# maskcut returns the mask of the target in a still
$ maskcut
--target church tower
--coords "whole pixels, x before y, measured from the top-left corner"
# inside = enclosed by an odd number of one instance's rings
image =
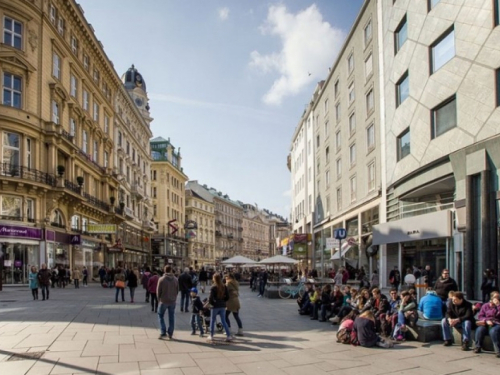
[[[149,126],[152,120],[153,120],[150,115],[149,99],[148,98],[146,88],[146,84],[142,75],[138,71],[132,63],[132,66],[123,74],[121,78],[124,86],[136,105],[145,121]]]

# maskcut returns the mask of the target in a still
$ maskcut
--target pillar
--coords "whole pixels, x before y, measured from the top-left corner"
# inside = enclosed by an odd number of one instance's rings
[[[466,223],[465,244],[463,256],[464,258],[463,264],[464,272],[464,281],[465,291],[467,295],[467,299],[471,299],[474,298],[474,253],[473,220],[473,209],[472,182],[473,175],[468,175],[466,178]]]

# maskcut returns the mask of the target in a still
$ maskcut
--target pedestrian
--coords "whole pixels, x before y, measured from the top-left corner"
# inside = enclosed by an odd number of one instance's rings
[[[208,277],[207,271],[206,271],[204,267],[202,267],[199,274],[199,280],[201,288],[202,293],[205,293],[205,289],[207,285]]]
[[[265,288],[267,283],[268,275],[266,269],[264,269],[261,271],[260,278],[259,289],[259,293],[258,297],[262,297],[264,294]]]
[[[62,265],[59,267],[58,274],[58,287],[61,288],[65,288],[66,284],[66,270]]]
[[[432,284],[433,280],[433,274],[430,265],[426,265],[425,268],[422,273],[424,285],[426,283],[429,288]]]
[[[77,268],[75,268],[71,274],[74,282],[75,289],[79,289],[79,283],[81,275],[79,269]]]
[[[192,283],[192,277],[189,272],[189,268],[185,267],[184,271],[179,277],[178,282],[181,295],[181,303],[180,310],[181,312],[186,311],[184,312],[189,312],[188,308],[190,300],[190,291],[193,286]]]
[[[399,286],[401,282],[401,275],[398,269],[398,266],[394,266],[394,269],[390,271],[389,278],[389,282],[392,288],[396,289],[397,292],[399,290]]]
[[[437,280],[434,286],[434,289],[437,295],[445,302],[448,298],[448,293],[451,291],[459,291],[458,286],[455,280],[450,277],[449,269],[443,269],[441,276]]]
[[[203,309],[203,304],[199,296],[198,297],[198,292],[197,288],[193,287],[190,292],[192,303],[192,309],[191,324],[192,330],[191,335],[196,335],[196,327],[198,327],[200,332],[199,337],[203,337],[204,333],[202,321],[202,316],[201,316]]]
[[[374,270],[371,276],[370,282],[370,286],[373,288],[378,288],[379,286],[379,277],[378,270]]]
[[[463,293],[459,292],[454,292],[452,299],[452,304],[447,308],[446,316],[441,323],[444,342],[444,346],[451,346],[452,344],[451,327],[460,328],[462,331],[462,350],[466,351],[470,350],[469,345],[471,341],[471,336],[474,323],[475,325],[474,314],[472,308],[472,303],[466,300],[465,299]]]
[[[160,334],[159,339],[163,339],[168,335],[168,339],[172,339],[175,325],[175,312],[176,300],[179,289],[179,283],[176,277],[173,275],[171,266],[167,265],[165,268],[164,275],[159,279],[156,293],[159,301],[158,315],[160,326]],[[168,329],[165,325],[164,315],[167,310],[168,312]]]
[[[231,325],[229,317],[232,312],[233,314],[238,326],[237,336],[243,336],[243,329],[241,320],[239,316],[239,311],[241,307],[239,299],[239,284],[232,273],[228,273],[226,276],[226,286],[229,294],[229,298],[226,304],[226,322],[230,330]]]
[[[30,288],[32,292],[33,298],[33,300],[38,300],[38,290],[39,286],[38,279],[38,274],[37,270],[35,266],[31,266],[30,272],[29,275],[29,282]]]
[[[122,302],[126,301],[125,300],[124,298],[125,280],[125,276],[123,272],[122,272],[120,268],[119,267],[114,275],[114,283],[116,291],[115,298],[115,302],[118,302],[118,297],[120,292],[121,294]]]
[[[44,262],[41,266],[41,268],[38,273],[38,280],[40,287],[42,291],[42,300],[49,299],[49,289],[51,281],[51,273],[47,268],[47,266]]]
[[[481,347],[485,336],[489,335],[493,344],[497,359],[500,358],[500,294],[497,292],[492,292],[490,301],[483,304],[480,311],[476,322],[475,345],[474,353],[481,353]]]
[[[210,319],[210,335],[208,339],[209,342],[213,342],[213,339],[217,316],[219,316],[226,333],[226,341],[230,342],[232,339],[230,331],[228,326],[226,322],[226,302],[228,301],[229,297],[228,289],[227,288],[222,281],[221,274],[215,273],[212,280],[213,284],[210,291],[209,302],[212,307]]]
[[[83,283],[82,283],[84,287],[87,287],[88,285],[88,271],[86,267],[87,266],[83,266],[82,274],[83,276]]]
[[[136,272],[133,272],[138,269],[136,267],[133,271],[129,272],[128,276],[128,280],[127,284],[129,288],[130,294],[131,303],[134,303],[135,288],[136,289],[138,285],[138,280]]]
[[[147,290],[148,290],[151,303],[151,306],[152,310],[150,311],[157,313],[158,307],[158,300],[156,292],[159,279],[158,273],[155,270],[152,275],[149,277],[148,282]]]
[[[141,280],[141,284],[146,291],[146,295],[145,300],[146,303],[149,303],[150,295],[148,284],[149,279],[151,276],[150,268],[149,267],[145,267],[145,269],[142,275]]]
[[[343,282],[344,269],[340,268],[336,274],[334,278],[334,285],[341,286]]]
[[[495,280],[493,276],[493,272],[489,269],[486,269],[483,274],[483,281],[481,285],[482,297],[482,302],[485,303],[489,301],[491,293],[493,292],[495,286],[494,284]]]

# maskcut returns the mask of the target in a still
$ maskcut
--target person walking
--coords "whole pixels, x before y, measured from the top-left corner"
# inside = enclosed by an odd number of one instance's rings
[[[201,288],[202,293],[205,293],[205,289],[207,285],[208,278],[208,274],[204,267],[202,267],[199,274],[199,280]]]
[[[38,281],[42,291],[42,300],[49,299],[49,289],[51,281],[51,273],[47,268],[47,266],[44,262],[41,266],[41,268],[38,273]]]
[[[30,272],[29,275],[29,285],[32,292],[33,298],[33,300],[38,300],[38,290],[39,286],[38,279],[38,274],[37,270],[35,266],[31,266]]]
[[[71,274],[72,274],[73,281],[74,283],[75,289],[79,289],[79,282],[81,277],[81,273],[79,269],[77,268],[75,268]]]
[[[149,279],[152,275],[149,267],[145,267],[144,271],[141,278],[141,284],[145,290],[146,291],[146,295],[145,302],[149,304],[150,294],[148,287],[148,283]]]
[[[101,266],[98,272],[98,273],[100,280],[101,285],[103,285],[106,279],[106,274],[107,274],[106,270],[104,266]]]
[[[82,283],[84,287],[87,287],[88,285],[88,271],[86,267],[87,266],[84,266],[82,272],[83,277],[83,281]]]
[[[192,283],[192,277],[189,272],[190,272],[189,268],[185,267],[184,271],[179,277],[178,282],[181,295],[181,301],[180,312],[189,312],[188,308],[190,300],[190,291],[193,286]]]
[[[131,303],[135,303],[134,302],[135,291],[138,285],[138,278],[134,268],[134,270],[128,273],[128,282],[127,284],[129,288],[130,294]]]
[[[267,283],[268,275],[266,269],[263,269],[260,274],[259,291],[259,293],[257,297],[262,297],[264,296],[265,288]]]
[[[171,266],[165,266],[164,275],[159,279],[156,292],[159,302],[158,315],[160,326],[160,334],[159,339],[163,339],[168,335],[168,339],[172,339],[175,325],[175,314],[176,300],[179,289],[179,280],[173,275]],[[168,328],[166,327],[164,317],[166,311],[168,311]]]
[[[125,274],[118,268],[114,276],[114,283],[116,291],[115,298],[115,302],[118,302],[118,298],[120,291],[121,293],[121,298],[123,303],[125,301],[124,297],[125,281]]]
[[[493,272],[489,269],[486,269],[483,274],[483,281],[481,285],[482,297],[482,302],[485,303],[489,301],[491,293],[493,292],[495,285],[495,280],[493,276]]]
[[[210,291],[209,302],[212,306],[211,314],[210,319],[210,335],[208,339],[209,342],[213,342],[214,330],[215,330],[216,320],[218,314],[225,331],[227,336],[225,341],[229,342],[232,341],[231,333],[228,326],[226,322],[226,303],[229,299],[229,293],[227,288],[222,281],[221,274],[215,273],[212,280],[213,284]]]
[[[239,311],[241,307],[239,299],[239,284],[232,273],[228,273],[226,276],[226,286],[229,294],[229,298],[226,304],[226,322],[230,330],[231,327],[229,317],[232,312],[233,314],[238,326],[237,336],[243,336],[243,329],[241,320],[239,316]]]
[[[151,306],[152,310],[150,311],[157,313],[158,307],[158,300],[156,292],[159,279],[158,273],[155,270],[152,275],[149,277],[148,281],[147,290],[148,290],[151,303]]]
[[[379,277],[378,270],[374,270],[371,276],[370,283],[370,287],[374,288],[378,288],[379,286]]]
[[[390,271],[389,278],[389,282],[392,288],[396,289],[397,292],[399,290],[399,286],[401,282],[401,275],[399,271],[397,266],[394,266],[394,269]]]

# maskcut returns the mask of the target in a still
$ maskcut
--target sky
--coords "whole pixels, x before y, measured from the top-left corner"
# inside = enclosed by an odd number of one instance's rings
[[[82,7],[87,20],[92,26],[120,77],[134,63],[146,83],[153,120],[151,127],[154,137],[170,138],[172,144],[181,151],[183,169],[189,178],[228,194],[231,199],[253,204],[288,218],[291,210],[291,176],[286,164],[293,134],[318,82],[325,79],[361,7],[363,0],[285,0],[279,1],[241,0],[76,0]]]

